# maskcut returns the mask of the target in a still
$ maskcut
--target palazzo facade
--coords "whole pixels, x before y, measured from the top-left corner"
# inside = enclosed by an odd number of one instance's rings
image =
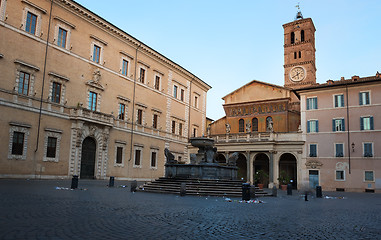
[[[206,106],[207,92],[211,87],[195,75],[135,38],[74,1],[66,0],[0,0],[0,113],[2,143],[0,149],[0,177],[57,178],[69,178],[74,175],[78,175],[82,178],[93,178],[102,179],[112,176],[121,179],[151,180],[164,175],[164,148],[170,149],[178,161],[185,162],[188,157],[188,137],[203,135],[206,128]]]

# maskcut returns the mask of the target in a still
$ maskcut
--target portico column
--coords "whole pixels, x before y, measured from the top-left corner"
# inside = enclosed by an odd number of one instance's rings
[[[248,179],[251,185],[255,184],[254,183],[253,174],[254,176],[253,172],[254,173],[253,165],[253,161],[252,161],[250,152],[248,152],[248,161],[249,167],[248,165],[249,173],[249,179]]]
[[[269,167],[269,188],[271,184],[272,187],[274,183],[274,151],[270,151],[269,154],[270,152]]]
[[[252,175],[251,173],[252,171],[250,167],[250,152],[248,151],[246,152],[247,162],[246,160],[247,167],[247,171],[246,182],[250,182],[250,183],[252,182],[251,177],[252,179],[251,175]]]

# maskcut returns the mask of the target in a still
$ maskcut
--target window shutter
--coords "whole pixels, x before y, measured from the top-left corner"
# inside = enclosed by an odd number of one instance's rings
[[[308,111],[309,109],[310,111],[310,99],[307,99],[307,105],[306,103],[307,107],[306,105]]]
[[[332,131],[335,132],[336,131],[335,120],[336,119],[332,119]]]
[[[314,104],[314,108],[317,109],[318,109],[317,100],[317,98],[315,98]]]
[[[316,120],[316,132],[319,132],[319,127],[318,120]]]
[[[338,107],[338,101],[339,95],[335,95],[334,97],[335,103],[335,107]]]
[[[310,121],[307,121],[307,133],[311,132],[310,131]]]
[[[370,104],[370,98],[369,100],[370,96],[369,92],[367,92],[365,93],[366,99],[366,104]]]
[[[370,129],[373,130],[374,130],[373,116],[371,117],[370,118]]]
[[[341,119],[342,129],[342,131],[345,131],[345,119]]]
[[[359,96],[359,105],[363,105],[362,97],[362,93],[360,91]]]
[[[341,106],[344,107],[344,95],[341,95]]]
[[[363,117],[360,117],[360,130],[364,130],[364,126]]]
[[[316,157],[317,156],[316,151],[316,145],[315,144],[311,144],[310,147],[310,157]]]

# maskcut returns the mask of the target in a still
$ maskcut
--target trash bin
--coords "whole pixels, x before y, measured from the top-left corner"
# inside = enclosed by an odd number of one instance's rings
[[[320,186],[316,186],[316,197],[318,198],[322,198],[322,187]]]
[[[75,175],[72,177],[71,188],[72,189],[77,189],[78,187],[78,177],[79,176]]]
[[[108,187],[109,186],[110,187],[114,187],[114,177],[112,176],[110,176],[109,183]]]
[[[242,186],[242,200],[248,201],[249,199],[250,201],[250,184],[248,183],[243,183]]]
[[[135,192],[137,187],[137,181],[135,180],[134,179],[131,183],[131,187],[130,191],[133,192]]]

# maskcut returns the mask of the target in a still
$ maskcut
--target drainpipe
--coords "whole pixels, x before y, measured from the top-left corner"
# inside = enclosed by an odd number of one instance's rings
[[[137,71],[137,64],[138,50],[140,46],[141,48],[141,43],[137,46],[136,50],[135,61],[134,79],[133,97],[132,104],[132,117],[131,132],[131,136],[130,143],[131,141],[130,153],[130,157],[128,161],[131,161],[132,157],[133,145],[134,125],[135,117],[134,117],[135,115],[134,111],[136,91]]]
[[[188,140],[192,135],[192,131],[190,127],[191,126],[190,121],[191,112],[192,100],[192,85],[194,78],[192,78],[190,84],[190,88],[189,103],[188,121]]]
[[[51,4],[49,18],[48,30],[46,42],[45,57],[44,61],[43,76],[41,90],[41,94],[39,111],[39,115],[38,126],[36,142],[36,147],[35,152],[37,152],[39,148],[39,140],[41,123],[42,113],[42,108],[44,92],[44,86],[46,70],[47,60],[48,51],[49,41],[50,31],[51,19],[53,3],[53,0],[51,0]]]
[[[349,118],[349,104],[348,89],[348,85],[346,82],[346,96],[347,120],[347,140],[348,158],[348,164],[349,174],[351,174],[351,159],[350,142],[350,135]]]

